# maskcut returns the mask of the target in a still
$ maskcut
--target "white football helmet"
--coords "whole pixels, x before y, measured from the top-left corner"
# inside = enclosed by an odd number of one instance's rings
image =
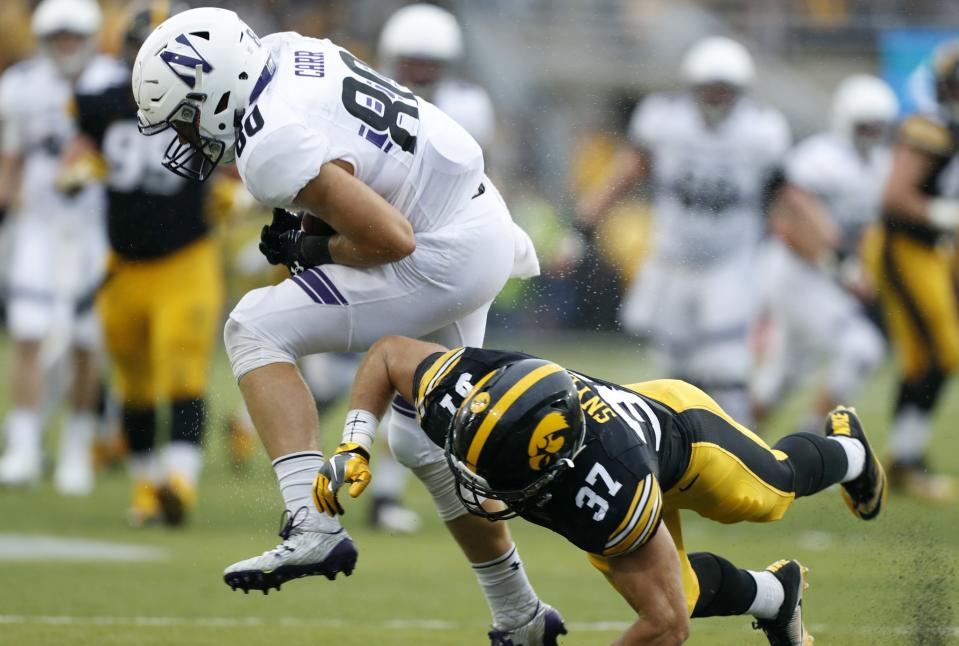
[[[52,59],[59,72],[66,77],[76,79],[96,52],[96,35],[102,25],[102,13],[96,0],[42,0],[37,6],[31,18],[31,33],[42,43],[45,51]],[[67,51],[61,51],[54,39],[59,34],[68,34],[81,38],[79,46]]]
[[[273,77],[275,67],[270,54],[256,35],[233,11],[209,7],[193,9],[177,14],[160,24],[145,41],[137,54],[132,75],[132,90],[139,108],[138,117],[140,132],[148,136],[155,135],[172,127],[176,132],[164,156],[163,165],[176,174],[203,182],[207,179],[217,165],[234,161],[236,144],[244,113]]]
[[[751,56],[748,51],[741,43],[723,36],[710,36],[696,42],[684,56],[681,66],[682,79],[690,86],[696,86],[717,83],[722,83],[743,89],[751,85],[755,75],[755,67]]]
[[[752,84],[755,74],[755,67],[751,56],[746,48],[737,41],[721,36],[710,36],[696,42],[685,55],[681,64],[681,75],[684,81],[694,92],[706,121],[714,124],[724,119],[740,95]]]
[[[387,66],[399,58],[421,59],[449,63],[461,57],[463,49],[463,41],[461,29],[454,15],[448,11],[432,4],[419,3],[406,6],[398,10],[388,19],[381,32],[378,47],[379,58]]]
[[[880,78],[867,74],[857,74],[845,78],[836,89],[833,100],[832,111],[832,128],[835,133],[849,139],[861,152],[865,152],[884,139],[899,110],[899,103],[894,93],[888,84]]]

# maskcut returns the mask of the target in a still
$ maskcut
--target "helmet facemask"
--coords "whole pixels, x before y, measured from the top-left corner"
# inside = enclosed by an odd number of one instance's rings
[[[149,124],[141,112],[138,112],[138,128],[142,135],[151,136],[159,134],[172,128],[176,134],[171,140],[165,152],[162,165],[173,173],[185,178],[203,182],[210,176],[218,164],[225,161],[226,144],[220,139],[204,135],[200,127],[202,105],[207,100],[207,94],[200,92],[190,92],[165,119],[155,124]],[[196,73],[196,88],[200,87],[203,66],[197,64]],[[234,131],[239,127],[239,120],[235,118]]]
[[[716,81],[697,85],[692,88],[698,106],[706,123],[713,127],[719,124],[729,115],[742,93],[742,89],[735,85],[721,81]]]
[[[497,489],[491,486],[486,479],[472,471],[466,464],[456,458],[451,449],[452,443],[452,424],[445,446],[445,455],[449,466],[453,473],[456,484],[458,497],[470,513],[484,517],[491,521],[509,519],[545,505],[551,500],[552,495],[548,490],[550,484],[575,465],[572,458],[562,458],[542,476],[522,489]],[[483,503],[487,500],[496,500],[504,503],[506,507],[498,511],[492,511],[485,508]]]

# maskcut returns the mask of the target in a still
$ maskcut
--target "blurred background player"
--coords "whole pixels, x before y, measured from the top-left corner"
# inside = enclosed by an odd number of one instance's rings
[[[463,55],[463,35],[456,17],[445,9],[431,4],[419,3],[405,6],[391,15],[385,23],[379,36],[378,55],[379,64],[384,73],[410,88],[418,95],[430,101],[464,127],[484,149],[488,150],[495,133],[495,115],[491,99],[482,87],[452,77],[452,71]],[[389,531],[411,532],[417,530],[421,522],[415,513],[399,503],[410,473],[387,452],[383,450],[378,459],[377,477],[371,485],[373,496],[370,519],[373,525]],[[331,403],[348,393],[360,356],[334,353],[304,357],[300,362],[301,369],[321,411]],[[414,411],[396,405],[390,413],[414,417]]]
[[[435,5],[420,3],[406,6],[395,12],[383,26],[378,43],[378,59],[384,72],[412,90],[416,94],[431,102],[451,117],[472,135],[485,151],[491,145],[495,131],[495,113],[491,99],[483,87],[452,77],[452,71],[463,55],[463,35],[456,17],[448,11]]]
[[[880,198],[889,169],[888,134],[898,112],[898,102],[890,87],[878,77],[859,73],[843,80],[836,89],[832,109],[832,129],[804,140],[789,155],[784,168],[784,184],[779,188],[770,213],[770,229],[773,236],[762,259],[761,293],[768,334],[754,378],[755,417],[761,421],[803,374],[824,359],[827,372],[807,419],[802,421],[802,430],[817,431],[824,416],[842,401],[850,401],[885,354],[883,337],[862,306],[874,296],[862,273],[858,254],[865,230],[878,218]]]
[[[205,188],[167,171],[160,163],[167,142],[143,137],[137,131],[136,108],[129,87],[130,70],[141,43],[158,24],[170,16],[170,3],[155,2],[132,11],[123,44],[124,74],[113,84],[93,92],[79,92],[76,98],[81,136],[71,148],[71,157],[97,154],[106,166],[107,226],[111,250],[106,281],[98,297],[106,345],[115,369],[115,381],[122,405],[122,424],[129,449],[128,463],[134,489],[128,515],[131,524],[140,525],[157,520],[179,525],[194,504],[202,460],[202,434],[205,422],[208,369],[224,297],[218,251],[204,216]],[[161,452],[157,450],[158,404],[169,405],[169,441]]]
[[[749,337],[755,311],[754,257],[763,229],[763,199],[774,170],[780,165],[790,141],[790,132],[782,113],[744,96],[754,78],[754,64],[748,51],[735,40],[713,36],[696,42],[682,60],[682,77],[688,89],[680,94],[651,94],[636,107],[629,129],[628,144],[618,155],[611,179],[601,191],[587,195],[578,205],[578,219],[590,227],[638,182],[645,180],[652,184],[655,231],[649,259],[643,264],[619,313],[624,330],[647,338],[665,373],[705,388],[735,419],[750,420],[747,386],[751,361]]]
[[[889,468],[890,485],[927,501],[954,501],[958,492],[954,479],[930,472],[927,460],[932,414],[939,400],[943,385],[959,364],[959,321],[953,273],[955,233],[959,225],[959,174],[957,129],[959,125],[959,40],[939,46],[933,57],[928,100],[918,100],[919,111],[903,120],[893,149],[892,166],[882,202],[883,213],[882,226],[868,252],[872,272],[876,275],[880,301],[897,355],[900,382],[889,446],[891,461]]]
[[[76,132],[70,104],[74,91],[92,91],[121,79],[125,72],[111,59],[96,54],[96,36],[101,24],[101,11],[95,0],[43,0],[32,15],[31,30],[41,45],[37,55],[6,70],[0,83],[0,114],[3,124],[0,169],[0,211],[15,208],[18,212],[10,272],[9,325],[14,344],[10,383],[12,406],[6,421],[6,450],[0,462],[0,483],[11,485],[33,484],[40,478],[42,465],[42,427],[39,407],[44,386],[43,364],[72,348],[73,381],[70,393],[70,410],[64,423],[54,481],[60,493],[82,495],[91,492],[94,482],[90,449],[95,429],[94,407],[97,399],[98,371],[96,352],[99,328],[91,304],[92,294],[102,279],[105,250],[102,187],[95,183],[78,190],[59,174],[59,157]]]

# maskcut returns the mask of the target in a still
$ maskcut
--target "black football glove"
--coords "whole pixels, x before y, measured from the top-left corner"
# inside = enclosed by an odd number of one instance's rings
[[[285,231],[301,229],[302,220],[302,214],[294,213],[281,208],[274,208],[272,214],[272,221],[269,228],[277,233],[281,233]]]
[[[259,249],[271,265],[286,265],[293,276],[302,272],[305,268],[299,259],[299,244],[304,234],[298,229],[290,229],[278,231],[266,224],[261,231]]]

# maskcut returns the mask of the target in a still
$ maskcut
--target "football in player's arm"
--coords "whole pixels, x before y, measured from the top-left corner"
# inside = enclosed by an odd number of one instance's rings
[[[463,503],[472,513],[492,519],[519,516],[557,532],[582,549],[639,616],[616,643],[627,644],[679,644],[689,636],[689,617],[752,614],[773,644],[811,644],[802,620],[800,603],[806,570],[794,560],[779,561],[763,571],[741,570],[715,553],[686,553],[677,511],[688,508],[720,523],[779,520],[796,497],[808,496],[842,481],[844,499],[857,518],[870,519],[879,513],[885,493],[885,477],[867,442],[859,420],[851,409],[839,408],[826,419],[826,437],[804,432],[786,436],[772,448],[732,419],[701,390],[678,380],[660,380],[622,386],[565,369],[556,364],[521,353],[471,348],[450,348],[393,335],[374,343],[357,372],[340,450],[314,481],[314,501],[330,515],[343,511],[336,493],[344,483],[355,498],[371,479],[367,453],[376,424],[396,391],[415,404],[422,429],[434,443],[443,445]]]

